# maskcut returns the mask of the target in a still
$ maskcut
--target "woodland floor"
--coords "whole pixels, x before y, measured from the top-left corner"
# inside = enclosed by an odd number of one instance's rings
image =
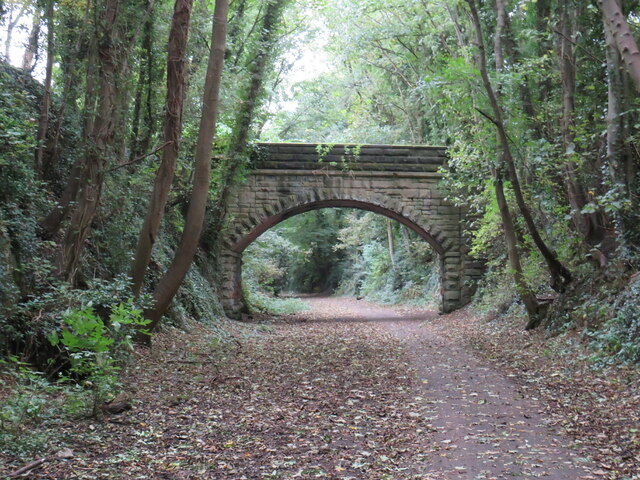
[[[312,310],[278,318],[261,317],[236,328],[232,340],[217,345],[206,329],[160,335],[151,351],[142,353],[128,383],[134,409],[119,415],[59,424],[49,460],[30,472],[27,478],[120,479],[261,479],[265,478],[396,479],[504,479],[517,478],[580,479],[636,479],[640,469],[639,410],[638,380],[634,373],[618,370],[614,377],[573,363],[570,355],[554,359],[545,354],[550,344],[541,334],[489,327],[465,311],[444,316],[428,311],[394,309],[351,299],[311,298]],[[0,474],[14,471],[22,464],[4,456],[8,463],[0,467]],[[63,458],[55,457],[56,449],[64,451]]]

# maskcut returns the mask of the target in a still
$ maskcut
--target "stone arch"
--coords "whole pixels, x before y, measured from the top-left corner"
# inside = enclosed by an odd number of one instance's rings
[[[403,209],[398,202],[390,202],[387,206],[383,200],[375,202],[369,200],[345,198],[341,199],[333,198],[310,197],[292,203],[287,201],[280,204],[265,206],[260,214],[249,216],[249,222],[244,222],[227,241],[225,247],[233,252],[241,254],[255,239],[275,225],[289,218],[308,211],[324,208],[354,208],[374,212],[395,220],[399,222],[415,232],[430,244],[438,254],[442,255],[450,246],[451,242],[438,240],[443,237],[443,233],[439,231],[426,219],[408,209]],[[275,208],[279,205],[279,209]]]
[[[242,252],[259,236],[277,224],[296,215],[312,210],[324,208],[354,208],[374,212],[395,220],[409,228],[430,244],[439,257],[441,274],[441,298],[440,311],[447,312],[454,310],[460,302],[461,276],[459,269],[460,253],[452,239],[447,237],[445,232],[424,215],[397,199],[376,193],[354,195],[351,191],[338,192],[320,188],[313,188],[304,192],[283,196],[256,209],[240,221],[224,243],[224,248],[219,257],[219,268],[225,279],[221,298],[226,314],[232,318],[238,318],[243,307],[241,286],[242,270]]]
[[[476,281],[482,273],[482,265],[469,258],[461,224],[464,214],[462,209],[448,202],[438,185],[447,162],[447,152],[445,147],[418,145],[321,145],[298,143],[261,143],[258,147],[253,169],[242,183],[236,186],[229,204],[229,230],[218,258],[220,272],[224,278],[220,294],[227,315],[238,318],[241,307],[241,253],[257,236],[284,219],[311,209],[329,207],[352,207],[373,211],[395,219],[415,231],[433,246],[441,259],[442,311],[448,312],[460,307],[469,301]]]

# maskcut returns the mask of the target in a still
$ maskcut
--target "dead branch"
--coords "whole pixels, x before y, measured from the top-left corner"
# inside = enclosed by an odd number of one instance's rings
[[[138,157],[130,161],[121,164],[111,168],[104,171],[104,173],[110,173],[117,170],[131,165],[139,162],[157,153],[165,148],[174,142],[169,141],[156,148],[152,151],[148,153]]]
[[[51,459],[51,457],[43,457],[43,458],[33,461],[17,470],[9,475],[10,478],[17,477],[38,467]]]

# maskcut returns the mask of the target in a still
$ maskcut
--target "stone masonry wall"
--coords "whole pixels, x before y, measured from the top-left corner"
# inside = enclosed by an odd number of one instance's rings
[[[274,225],[285,219],[311,209],[331,207],[354,207],[372,211],[394,218],[415,231],[431,244],[441,259],[441,311],[448,312],[467,304],[473,291],[473,285],[482,272],[479,264],[468,258],[461,225],[463,211],[447,203],[438,187],[441,175],[437,170],[447,161],[445,148],[416,146],[343,146],[325,147],[321,156],[316,145],[304,144],[261,144],[262,150],[257,169],[252,172],[244,183],[236,188],[229,205],[229,228],[219,260],[219,266],[224,278],[221,300],[228,316],[238,318],[242,308],[241,287],[241,256],[243,251],[254,239]]]

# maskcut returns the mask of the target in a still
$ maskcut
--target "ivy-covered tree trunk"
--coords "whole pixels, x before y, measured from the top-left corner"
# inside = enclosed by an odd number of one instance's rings
[[[181,239],[172,263],[168,270],[161,278],[153,294],[153,307],[145,312],[145,316],[151,320],[149,328],[154,329],[158,324],[188,272],[196,252],[201,234],[209,191],[212,145],[215,132],[220,99],[219,93],[223,67],[226,41],[227,21],[229,7],[228,0],[216,0],[210,52],[204,90],[202,111],[196,147],[193,188]]]
[[[539,304],[536,297],[525,281],[520,260],[516,231],[512,216],[505,196],[503,184],[503,165],[509,161],[505,158],[510,154],[510,149],[505,147],[502,137],[506,135],[502,121],[502,114],[497,102],[497,99],[489,80],[486,62],[486,53],[480,21],[476,7],[475,0],[467,0],[470,7],[472,22],[476,33],[475,41],[478,48],[477,61],[484,85],[494,112],[494,122],[498,130],[498,134],[502,150],[498,163],[498,167],[493,169],[495,195],[504,231],[504,235],[509,261],[518,293],[523,302],[529,318],[527,328],[534,328],[539,322]],[[495,35],[496,51],[501,52],[501,32],[499,28]],[[495,57],[498,69],[502,68],[502,56],[500,53]]]
[[[35,159],[36,171],[39,176],[42,177],[45,169],[44,161],[45,143],[47,134],[49,119],[49,113],[51,102],[51,93],[53,70],[54,44],[54,0],[49,0],[49,4],[47,8],[47,58],[43,97],[38,125],[37,140],[37,146]]]
[[[527,283],[524,277],[518,249],[518,244],[516,230],[504,191],[503,178],[503,172],[499,169],[494,169],[494,186],[497,203],[504,231],[505,243],[507,247],[507,254],[517,291],[525,307],[528,318],[526,329],[532,329],[539,325],[541,320],[540,311],[540,305],[535,295]]]
[[[471,10],[471,16],[476,32],[476,42],[480,51],[478,55],[478,64],[482,81],[490,103],[493,115],[491,119],[497,130],[504,165],[519,209],[534,243],[544,258],[551,276],[551,287],[557,291],[563,291],[568,283],[572,281],[572,276],[568,269],[559,261],[555,253],[551,251],[544,241],[535,223],[531,212],[523,194],[512,153],[503,118],[503,113],[488,75],[484,42],[482,38],[482,29],[476,6],[475,0],[467,0]]]
[[[526,327],[528,329],[535,328],[540,321],[540,306],[536,296],[527,283],[523,273],[518,246],[518,240],[519,236],[504,191],[503,171],[504,165],[504,150],[497,166],[492,172],[494,179],[493,183],[499,212],[504,230],[505,243],[507,247],[507,255],[518,293],[525,307],[529,320]],[[508,43],[508,15],[506,9],[506,4],[504,0],[496,0],[496,29],[494,37],[495,66],[498,73],[502,73],[504,69],[504,57],[505,43]],[[480,47],[479,60],[482,75],[482,70],[486,71],[485,49],[483,45]],[[513,46],[509,49],[511,58],[515,63],[515,49]],[[496,94],[496,101],[500,90]],[[500,134],[497,139],[500,143]],[[476,35],[482,35],[478,31]]]
[[[147,152],[149,148],[156,124],[153,112],[154,98],[154,28],[154,16],[150,15],[146,20],[143,28],[142,47],[142,52],[139,62],[139,70],[135,96],[130,135],[129,162],[133,161]],[[169,47],[171,49],[171,36],[173,32],[170,32]],[[172,20],[172,30],[175,16]],[[183,33],[188,36],[188,32]]]
[[[247,148],[247,143],[251,128],[263,89],[267,70],[268,61],[277,40],[277,29],[282,17],[284,9],[289,0],[269,0],[262,21],[259,39],[256,48],[255,56],[249,66],[249,83],[244,100],[236,118],[234,132],[228,154],[222,161],[224,162],[221,167],[222,173],[218,189],[219,193],[212,211],[212,219],[208,226],[209,230],[216,234],[221,230],[226,214],[226,206],[234,177],[243,164],[243,156]]]
[[[41,31],[41,8],[36,4],[32,18],[32,25],[28,40],[23,57],[22,64],[22,69],[30,73],[34,66],[34,60],[38,52],[40,29]]]
[[[505,53],[511,68],[520,70],[519,61],[519,53],[514,38],[505,0],[496,0],[495,4],[496,10],[496,33],[494,37],[495,51],[495,61],[496,65],[504,65],[505,61]],[[523,73],[523,81],[519,84],[518,89],[523,112],[530,129],[532,137],[538,141],[542,137],[542,128],[536,114],[533,102],[533,96],[531,92],[529,77],[527,73]]]
[[[87,53],[82,50],[86,44],[89,27],[89,17],[92,0],[87,0],[84,9],[84,15],[75,22],[67,20],[64,24],[64,31],[68,33],[72,41],[68,42],[71,48],[66,49],[59,47],[61,69],[65,80],[62,89],[62,96],[59,109],[56,113],[55,121],[51,129],[50,140],[47,147],[46,165],[44,169],[45,178],[50,181],[54,179],[54,175],[60,159],[60,143],[62,132],[62,128],[68,113],[77,113],[77,98],[79,94],[78,86],[80,82],[78,66],[86,59]],[[50,233],[49,238],[54,234]],[[91,46],[87,49],[91,51]]]
[[[186,81],[185,60],[193,0],[176,0],[174,10],[168,44],[167,67],[167,96],[165,104],[165,117],[163,135],[164,148],[162,154],[162,159],[156,175],[149,205],[143,226],[139,236],[131,274],[132,280],[132,288],[134,296],[138,296],[142,287],[145,273],[151,257],[151,253],[162,221],[164,210],[174,177],[179,152]]]
[[[100,23],[100,32],[98,44],[99,82],[98,108],[95,119],[91,121],[91,132],[88,136],[85,156],[79,177],[79,186],[76,204],[64,237],[58,261],[59,274],[71,282],[74,278],[78,262],[98,207],[102,191],[104,172],[113,139],[118,76],[118,66],[122,59],[116,44],[118,40],[115,30],[115,24],[118,18],[120,5],[119,0],[106,0],[104,4],[104,13]]]
[[[40,223],[40,236],[44,239],[51,239],[57,234],[61,227],[63,221],[68,215],[79,191],[85,162],[85,158],[77,157],[70,170],[66,185],[58,202],[44,219]],[[90,28],[88,51],[86,63],[83,119],[82,126],[82,137],[83,145],[87,145],[93,127],[97,97],[98,51],[95,28]],[[72,63],[69,68],[67,80],[71,82],[72,74],[75,70],[75,61],[71,59]],[[62,127],[61,118],[57,125],[58,131],[54,133],[56,142]],[[89,18],[91,7],[88,3],[85,20]],[[79,37],[77,46],[78,51],[83,40]]]
[[[595,214],[583,214],[582,210],[588,202],[583,188],[578,179],[577,172],[578,168],[574,158],[577,154],[575,140],[575,107],[576,75],[575,34],[577,30],[575,25],[577,13],[573,12],[574,6],[566,0],[560,0],[557,9],[558,22],[556,26],[557,41],[556,48],[560,70],[562,89],[562,115],[560,124],[562,135],[562,144],[565,158],[563,164],[564,174],[564,181],[575,227],[588,245],[592,246],[598,243],[602,237],[599,233],[597,218]]]
[[[225,53],[225,61],[228,61],[230,58],[237,57],[234,46],[236,42],[238,42],[242,28],[245,12],[247,8],[248,0],[240,0],[235,9],[235,13],[229,20],[229,32],[228,30],[229,46]]]

